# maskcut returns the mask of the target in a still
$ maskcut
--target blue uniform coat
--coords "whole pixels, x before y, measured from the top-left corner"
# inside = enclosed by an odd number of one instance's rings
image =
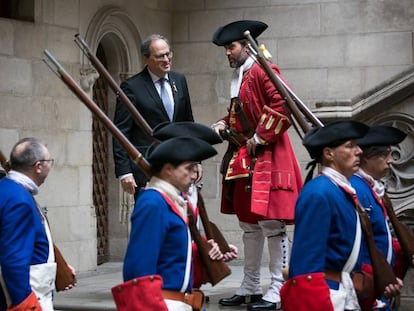
[[[375,197],[373,190],[368,183],[358,176],[353,175],[350,180],[352,185],[355,189],[360,203],[368,212],[374,235],[375,243],[379,250],[383,253],[386,259],[390,248],[392,250],[392,242],[390,234],[387,228],[385,212],[380,202],[378,197]],[[364,263],[371,263],[367,247],[363,247],[363,259]],[[395,256],[394,252],[392,252],[391,264]],[[363,246],[365,246],[364,242]]]
[[[124,261],[123,274],[125,282],[136,277],[156,274],[161,276],[163,280],[163,289],[178,291],[183,287],[187,263],[191,264],[191,250],[188,249],[189,243],[189,234],[187,225],[185,220],[174,211],[174,206],[171,201],[168,203],[161,193],[153,189],[147,189],[141,191],[131,217],[132,226],[129,243]],[[184,288],[188,291],[191,289],[191,276]]]
[[[355,240],[357,221],[357,215],[354,202],[351,196],[335,184],[325,175],[320,175],[307,183],[299,195],[295,210],[295,228],[289,270],[289,279],[281,289],[282,306],[284,310],[306,311],[315,310],[333,310],[329,289],[337,290],[339,286],[338,282],[325,279],[325,270],[342,271],[351,253]],[[353,270],[360,269],[360,258],[358,258]]]
[[[0,182],[0,262],[2,275],[14,305],[21,303],[32,291],[29,281],[30,279],[30,266],[47,262],[49,253],[49,244],[43,223],[34,199],[30,193],[21,185],[5,177]],[[6,304],[1,290],[0,301],[0,310],[6,310]]]

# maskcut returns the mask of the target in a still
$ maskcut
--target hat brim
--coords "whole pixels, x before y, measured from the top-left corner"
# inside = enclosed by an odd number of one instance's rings
[[[357,144],[361,147],[366,148],[364,147],[377,146],[387,146],[396,145],[403,141],[407,135],[407,134],[400,130],[391,126],[380,125],[376,126],[371,126],[368,131],[366,135],[359,139],[357,139]]]
[[[158,140],[163,141],[175,137],[192,137],[201,139],[212,145],[224,142],[221,138],[214,130],[207,126],[202,124],[188,121],[184,121],[182,122],[165,122],[160,124],[153,128],[152,136]]]
[[[363,137],[368,131],[369,127],[361,122],[348,120],[342,120],[338,121],[332,122],[323,127],[311,129],[305,136],[302,142],[310,154],[311,158],[315,159],[319,158],[322,152],[323,148],[328,147],[335,147],[340,145],[346,141]]]
[[[246,39],[244,35],[245,31],[249,30],[252,37],[255,39],[267,29],[268,25],[260,21],[248,20],[239,20],[218,28],[213,35],[212,42],[219,46],[223,46],[231,43],[235,41],[239,41],[245,39]]]

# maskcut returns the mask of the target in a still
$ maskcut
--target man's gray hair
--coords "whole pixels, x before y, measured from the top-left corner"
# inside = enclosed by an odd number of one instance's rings
[[[164,40],[169,46],[169,42],[168,39],[160,34],[152,34],[143,41],[141,45],[141,54],[144,56],[149,57],[151,54],[151,44],[154,40],[158,40],[159,39]]]
[[[45,142],[41,139],[32,137],[28,137],[20,140],[16,143],[12,149],[10,156],[10,164],[12,169],[19,171],[24,170],[32,166],[37,161],[44,159],[45,155]]]

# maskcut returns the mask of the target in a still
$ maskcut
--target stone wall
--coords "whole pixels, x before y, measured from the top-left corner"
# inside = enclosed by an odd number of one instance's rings
[[[34,4],[34,23],[4,18],[0,18],[0,148],[7,156],[15,142],[19,139],[28,136],[37,136],[46,140],[55,164],[45,184],[41,187],[38,199],[39,203],[48,208],[48,214],[54,239],[69,263],[81,272],[93,270],[97,267],[96,248],[96,217],[92,199],[92,116],[90,112],[49,69],[44,62],[43,50],[48,49],[56,59],[60,62],[76,81],[80,82],[81,69],[90,68],[73,40],[76,33],[86,34],[94,18],[100,10],[114,8],[125,13],[138,33],[144,37],[155,31],[170,35],[171,15],[169,1],[106,1],[54,0],[50,1],[36,0]],[[136,72],[140,69],[140,60],[131,61],[130,70]],[[114,185],[119,184],[112,174],[109,182]],[[124,249],[120,249],[115,257],[122,258]],[[124,247],[126,243],[127,235],[123,234]],[[113,223],[117,223],[117,211],[115,214]]]

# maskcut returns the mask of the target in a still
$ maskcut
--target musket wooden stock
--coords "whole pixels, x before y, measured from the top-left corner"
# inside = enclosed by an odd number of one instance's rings
[[[376,247],[373,233],[372,228],[367,212],[363,209],[361,205],[358,205],[358,213],[360,217],[361,225],[363,232],[364,232],[371,262],[373,269],[373,273],[375,288],[376,297],[379,298],[384,296],[385,288],[389,285],[398,283],[395,275],[390,265],[385,258],[383,253]]]
[[[211,283],[213,286],[229,275],[231,274],[231,270],[225,262],[221,260],[212,260],[208,254],[212,247],[207,241],[202,238],[199,232],[195,223],[194,215],[191,212],[188,217],[189,219],[189,225],[190,231],[197,246],[200,257],[202,262],[206,268],[207,276],[207,281]]]
[[[133,158],[138,166],[146,175],[149,179],[151,176],[150,165],[142,155],[130,142],[118,128],[113,123],[101,109],[98,105],[93,102],[90,98],[64,69],[50,53],[49,51],[45,50],[45,54],[57,68],[57,72],[60,76],[62,80],[70,89],[91,111],[108,129],[120,142],[129,155]],[[208,256],[208,252],[211,250],[212,246],[203,239],[198,231],[190,226],[190,230],[199,250],[206,268],[209,280],[213,286],[232,272],[224,261],[213,260]],[[192,213],[190,208],[189,210],[190,214],[189,219],[193,219],[194,215]]]
[[[151,176],[150,170],[150,166],[146,159],[143,156],[125,136],[113,123],[109,118],[93,101],[86,93],[73,79],[57,61],[50,53],[47,49],[44,53],[56,67],[57,72],[60,76],[61,79],[69,88],[91,111],[106,127],[119,141],[127,152],[144,173],[149,177]]]
[[[10,165],[5,156],[0,149],[0,164],[6,172],[7,173],[10,169]]]
[[[384,194],[383,199],[384,206],[387,212],[390,221],[394,230],[396,236],[400,244],[407,261],[413,267],[412,259],[414,252],[414,235],[411,229],[406,225],[400,221],[397,217],[393,208],[392,203],[387,194]]]
[[[134,119],[141,127],[145,133],[151,140],[156,141],[152,135],[152,129],[120,87],[118,85],[100,61],[92,52],[85,40],[81,36],[80,34],[76,34],[75,37],[77,43],[99,73],[108,83],[111,88],[131,114]],[[230,251],[230,247],[222,234],[216,225],[209,220],[207,214],[205,207],[204,210],[199,213],[208,239],[214,239],[219,245],[220,250],[224,253]]]
[[[204,201],[199,190],[198,191],[198,207],[201,220],[202,221],[205,232],[207,238],[214,239],[214,240],[219,246],[221,252],[224,253],[231,252],[230,246],[228,244],[221,232],[214,223],[210,222],[208,217]]]

